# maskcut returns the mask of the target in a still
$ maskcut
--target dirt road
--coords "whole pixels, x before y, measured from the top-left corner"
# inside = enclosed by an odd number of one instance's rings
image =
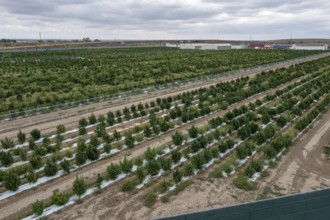
[[[106,190],[100,195],[88,197],[83,204],[73,206],[62,210],[59,214],[55,214],[49,217],[49,219],[149,219],[168,216],[183,213],[218,207],[250,201],[262,198],[278,196],[284,194],[290,194],[298,192],[304,192],[327,187],[330,187],[330,162],[325,159],[322,155],[322,147],[330,142],[330,110],[322,118],[315,123],[311,129],[301,136],[300,141],[293,145],[288,153],[284,156],[275,169],[271,170],[270,176],[260,181],[258,189],[254,191],[246,192],[233,187],[231,178],[223,179],[210,179],[206,172],[193,178],[194,183],[187,188],[175,197],[171,197],[170,202],[166,203],[158,202],[150,209],[143,206],[142,201],[143,191],[136,194],[124,193],[118,192],[118,188],[112,187]]]
[[[197,82],[176,87],[143,94],[136,95],[125,98],[104,102],[96,103],[84,106],[77,107],[65,110],[61,110],[49,113],[32,116],[30,117],[17,119],[9,121],[0,121],[0,139],[7,137],[15,139],[19,129],[28,134],[34,129],[37,128],[44,134],[54,133],[57,125],[62,124],[69,128],[78,127],[78,121],[83,117],[87,118],[92,112],[96,115],[105,114],[110,111],[122,110],[126,106],[131,106],[132,104],[145,103],[155,100],[158,97],[162,98],[163,97],[172,96],[187,91],[204,87],[208,87],[219,82],[231,80],[243,76],[253,76],[263,71],[267,71],[277,69],[312,60],[318,59],[322,57],[330,56],[330,53],[325,53],[297,59],[281,63],[278,63],[262,67],[259,67],[243,72],[238,71],[235,75],[220,77],[217,79],[213,79],[201,82]]]

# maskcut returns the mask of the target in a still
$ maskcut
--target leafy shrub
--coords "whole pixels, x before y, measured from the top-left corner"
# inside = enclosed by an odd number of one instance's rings
[[[7,137],[4,138],[6,139],[1,140],[2,148],[5,149],[13,148],[14,147],[14,143],[12,139],[10,139]]]
[[[64,193],[60,193],[54,192],[51,197],[51,201],[53,205],[54,204],[58,206],[61,206],[65,204],[69,201],[70,197],[70,194]]]
[[[139,183],[142,183],[146,175],[143,169],[144,168],[138,167],[136,171],[136,175],[139,181]]]
[[[184,139],[183,135],[177,131],[176,131],[174,135],[172,135],[172,140],[174,144],[178,146],[181,145]]]
[[[157,196],[154,192],[150,192],[146,194],[144,198],[144,205],[149,208],[150,208],[154,205],[157,200]]]
[[[79,167],[80,166],[86,163],[87,159],[86,153],[81,151],[77,151],[76,155],[75,156],[76,163]]]
[[[238,177],[233,180],[233,183],[237,188],[247,190],[245,191],[250,191],[256,189],[256,187],[255,183],[253,183],[249,182],[248,177],[244,175],[239,175]]]
[[[86,151],[86,155],[88,159],[94,161],[92,160],[97,160],[99,157],[100,156],[99,153],[98,149],[95,146],[91,145],[89,146],[88,147]]]
[[[134,146],[135,139],[131,134],[127,134],[125,137],[125,143],[128,148],[132,149]]]
[[[125,158],[121,161],[120,162],[120,166],[121,170],[125,173],[130,173],[132,169],[133,165],[132,161],[128,160],[127,157],[123,157]]]
[[[68,160],[64,159],[64,160],[60,162],[60,165],[64,172],[65,171],[66,173],[70,173],[70,162]]]
[[[155,159],[155,158],[157,154],[155,149],[153,148],[152,150],[149,146],[146,151],[144,153],[146,160],[151,160]]]
[[[186,176],[190,176],[194,174],[194,168],[192,164],[190,163],[189,163],[185,165],[183,171],[183,175]]]
[[[21,142],[21,144],[25,142],[26,138],[25,132],[24,134],[20,129],[17,135],[17,137],[20,144]]]
[[[87,188],[87,186],[83,177],[79,178],[80,177],[76,177],[75,181],[73,183],[73,192],[79,196],[79,198],[86,192]]]
[[[1,151],[0,154],[0,160],[2,164],[2,165],[7,167],[14,163],[14,160],[11,154],[9,153],[11,152],[7,152]]]
[[[61,134],[67,131],[66,130],[66,129],[64,125],[63,124],[59,124],[56,128],[57,131],[56,132],[57,134]]]
[[[38,178],[38,174],[36,174],[32,168],[30,169],[29,169],[25,175],[25,177],[30,183],[34,183],[37,182]]]
[[[157,175],[160,169],[160,165],[158,160],[152,160],[148,161],[148,162],[146,166],[147,173],[151,175],[152,176]]]
[[[44,168],[44,172],[46,176],[52,176],[56,175],[57,171],[58,171],[57,164],[49,160],[46,163],[45,167]]]
[[[112,180],[116,179],[119,174],[120,174],[121,170],[119,165],[111,163],[107,168],[107,171],[108,177]]]
[[[31,165],[33,168],[34,169],[39,169],[42,165],[42,160],[41,156],[37,155],[33,155],[30,159],[29,161]]]
[[[94,124],[97,123],[97,119],[95,115],[92,113],[88,118],[90,124]]]
[[[138,179],[133,177],[133,178],[126,179],[123,183],[121,187],[121,190],[125,192],[130,191],[132,191],[136,185],[138,185],[139,182]]]
[[[31,134],[31,137],[35,140],[39,140],[41,137],[41,132],[37,129],[33,129],[35,130],[32,130],[30,134]]]
[[[32,211],[36,216],[40,216],[43,212],[44,210],[44,206],[43,201],[41,201],[37,200],[36,202],[32,204]]]
[[[5,188],[12,191],[16,191],[18,188],[20,184],[20,178],[16,173],[16,172],[10,170],[4,174],[2,178],[3,180],[3,184]]]
[[[171,152],[171,158],[174,164],[175,164],[179,162],[181,158],[181,154],[179,150],[175,150]]]

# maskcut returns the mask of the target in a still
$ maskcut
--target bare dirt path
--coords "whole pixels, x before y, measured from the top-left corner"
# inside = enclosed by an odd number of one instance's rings
[[[63,124],[68,128],[77,127],[79,119],[83,117],[87,118],[92,111],[95,115],[105,114],[109,111],[114,111],[122,109],[126,106],[129,106],[133,104],[144,103],[152,101],[158,97],[162,98],[163,97],[172,96],[187,91],[204,87],[208,87],[219,82],[231,80],[240,77],[249,75],[252,76],[263,71],[267,71],[281,68],[304,62],[318,59],[322,57],[326,57],[330,55],[330,53],[323,53],[325,54],[320,54],[274,64],[262,67],[258,67],[244,72],[237,71],[237,73],[230,76],[219,77],[218,79],[212,79],[200,82],[197,82],[173,88],[161,90],[144,94],[136,95],[120,99],[92,104],[73,108],[65,110],[61,110],[49,113],[37,115],[25,118],[22,118],[10,121],[0,121],[0,139],[7,137],[15,139],[19,129],[28,134],[34,129],[37,128],[44,134],[55,132],[56,126],[59,124]]]
[[[82,168],[70,174],[54,180],[45,184],[38,186],[36,190],[29,190],[4,200],[0,202],[0,219],[12,218],[13,216],[17,216],[31,209],[31,203],[37,200],[44,200],[50,197],[54,190],[66,191],[71,190],[73,181],[74,181],[77,175],[81,175],[85,177],[87,181],[96,178],[98,173],[102,173],[102,175],[110,163],[119,163],[126,155],[128,159],[134,159],[143,155],[145,150],[148,147],[155,148],[170,142],[172,134],[176,131],[172,131],[168,133],[139,145],[132,149],[123,151],[116,155],[110,158],[98,161],[92,164]],[[218,116],[222,116],[228,111],[241,106],[262,98],[269,94],[273,94],[277,89],[282,89],[295,82],[299,82],[303,77],[280,86],[244,100],[230,106],[227,110],[216,112],[207,116],[185,125],[177,129],[175,129],[185,133],[188,128],[193,124],[198,127],[204,126],[208,121],[210,119]],[[17,204],[14,206],[11,204]]]
[[[298,192],[304,192],[327,187],[330,187],[330,162],[323,158],[322,153],[322,148],[330,142],[330,110],[317,121],[313,125],[309,130],[301,136],[299,141],[291,147],[289,152],[283,156],[276,168],[270,171],[270,177],[261,180],[257,190],[248,192],[237,189],[232,184],[232,178],[221,179],[210,179],[206,172],[193,178],[194,183],[188,187],[182,192],[176,196],[170,198],[170,202],[166,203],[158,202],[150,209],[143,206],[142,199],[143,192],[133,193],[121,193],[117,187],[111,187],[105,190],[101,195],[91,196],[85,200],[83,204],[77,205],[63,209],[60,213],[49,216],[49,219],[150,219],[206,209],[213,208],[255,200],[259,198],[272,197],[284,194],[290,194]],[[305,157],[303,149],[309,149]]]

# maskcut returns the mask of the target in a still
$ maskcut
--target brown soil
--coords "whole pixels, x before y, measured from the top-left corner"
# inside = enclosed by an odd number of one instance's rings
[[[139,192],[135,194],[125,193],[119,192],[118,187],[112,187],[104,191],[101,195],[91,196],[85,200],[83,204],[73,206],[63,209],[60,213],[50,216],[50,219],[150,219],[206,209],[213,208],[255,200],[260,198],[273,197],[285,194],[291,194],[299,192],[305,192],[330,186],[330,162],[324,158],[323,151],[323,146],[327,145],[330,141],[330,111],[328,111],[306,132],[301,136],[299,141],[291,147],[289,151],[278,164],[275,169],[270,170],[270,176],[259,181],[260,182],[257,190],[249,192],[243,191],[236,188],[232,185],[232,178],[222,179],[209,179],[207,172],[193,178],[194,183],[185,190],[176,196],[170,198],[170,202],[166,203],[158,202],[150,209],[143,206],[141,198],[144,192]]]

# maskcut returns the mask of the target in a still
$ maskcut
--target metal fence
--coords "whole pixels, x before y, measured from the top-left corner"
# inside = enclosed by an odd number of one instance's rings
[[[330,189],[325,189],[306,193],[304,193],[277,198],[264,200],[232,206],[187,214],[178,215],[172,217],[160,218],[160,220],[330,220]]]

